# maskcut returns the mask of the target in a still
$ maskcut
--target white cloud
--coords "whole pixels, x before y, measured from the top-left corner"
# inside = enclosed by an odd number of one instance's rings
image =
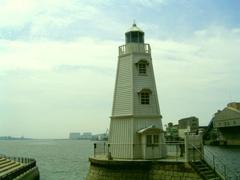
[[[185,41],[178,42],[180,41],[167,40],[161,41],[151,40],[153,52],[153,56],[156,72],[156,80],[158,85],[160,98],[160,105],[162,107],[162,112],[165,118],[165,123],[172,121],[176,121],[180,118],[193,115],[200,117],[200,124],[207,124],[213,113],[219,108],[223,108],[230,100],[239,101],[240,97],[239,91],[240,87],[237,82],[237,77],[239,76],[240,68],[239,64],[240,54],[238,48],[240,45],[239,34],[234,32],[230,29],[210,28],[197,33],[194,37]]]
[[[92,2],[84,1],[76,1],[54,0],[49,1],[47,0],[40,1],[38,0],[9,0],[1,3],[0,10],[0,38],[5,39],[63,39],[61,40],[75,39],[79,38],[83,34],[89,31],[96,33],[98,29],[107,30],[106,26],[111,24],[118,28],[119,24],[114,21],[106,13],[102,8],[109,2],[107,1],[96,1]],[[94,28],[90,29],[92,25]]]
[[[33,41],[29,42],[19,41],[0,41],[0,87],[4,86],[0,99],[1,99],[0,107],[4,107],[1,112],[1,116],[0,127],[2,134],[22,135],[47,138],[39,128],[40,126],[50,137],[66,137],[68,132],[74,129],[77,123],[79,131],[93,131],[98,132],[105,131],[109,121],[108,117],[111,111],[111,105],[112,98],[108,95],[113,93],[114,78],[117,61],[117,46],[120,42],[108,41],[103,41],[85,38],[73,42],[41,41]],[[98,121],[102,123],[98,127],[92,126],[92,122]],[[36,133],[32,134],[27,129],[36,128]],[[54,131],[51,128],[53,123],[58,130]],[[18,127],[13,128],[11,124],[19,124]]]
[[[33,41],[29,42],[21,41],[14,41],[0,40],[0,65],[1,69],[10,70],[20,69],[37,70],[51,70],[60,65],[64,64],[92,66],[105,67],[111,67],[112,63],[112,59],[116,57],[117,53],[115,47],[117,47],[118,42],[110,41],[103,41],[86,38],[70,42],[44,41]],[[110,52],[116,52],[113,54],[107,53]]]
[[[18,1],[20,0],[9,0],[7,1],[2,1],[0,5],[0,27],[8,27],[8,26],[12,27],[17,26],[21,26],[32,18],[33,14],[34,15],[37,8],[36,3],[36,1],[28,0],[24,0]]]
[[[37,133],[31,132],[24,133],[27,136],[42,137],[46,134],[52,137],[65,137],[72,130],[101,132],[109,126],[109,119],[111,108],[117,62],[118,47],[123,42],[111,41],[103,41],[91,38],[81,38],[74,41],[52,41],[48,40],[20,41],[14,41],[0,40],[0,87],[4,87],[2,93],[0,104],[2,108],[1,114],[0,131],[6,134],[10,131],[21,135],[27,128],[36,129]],[[232,92],[231,96],[236,100],[240,99],[239,92],[240,87],[237,82],[240,70],[239,62],[240,54],[238,48],[240,46],[238,29],[211,28],[201,31],[205,33],[195,33],[195,36],[184,41],[147,39],[151,45],[160,105],[164,119],[164,123],[177,120],[186,116],[195,115],[199,117],[202,124],[207,124],[213,114],[218,108],[222,108],[230,101],[228,91]],[[11,124],[20,124],[14,129]],[[39,127],[46,130],[41,131]]]
[[[146,7],[152,7],[150,8],[155,7],[158,6],[156,5],[162,4],[167,2],[167,0],[131,0],[132,3]]]

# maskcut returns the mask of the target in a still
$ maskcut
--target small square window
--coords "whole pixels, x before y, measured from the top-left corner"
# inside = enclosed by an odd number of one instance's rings
[[[147,146],[151,146],[152,144],[152,136],[151,135],[147,135],[146,138],[146,142]]]
[[[142,92],[141,95],[141,104],[150,104],[150,96],[148,92]]]
[[[159,144],[159,135],[146,135],[146,145],[149,146],[158,146]]]
[[[139,65],[138,63],[139,74],[146,74],[146,64],[140,63]]]
[[[153,142],[154,144],[158,144],[159,142],[159,135],[154,135],[153,138]]]

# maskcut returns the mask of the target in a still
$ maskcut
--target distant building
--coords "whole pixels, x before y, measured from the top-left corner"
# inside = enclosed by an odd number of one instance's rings
[[[69,135],[69,139],[80,139],[81,135],[80,133],[76,132],[71,132]]]
[[[213,120],[213,126],[216,128],[220,128],[229,127],[234,126],[232,127],[239,126],[240,126],[240,103],[234,102],[227,104],[227,107],[222,110],[218,110],[217,113],[215,113]]]
[[[199,126],[198,130],[198,134],[200,132],[204,134],[207,130],[208,128],[208,126]]]
[[[173,141],[178,140],[178,125],[173,125],[173,124],[171,121],[166,128],[166,130],[165,137],[166,141]]]
[[[198,131],[199,125],[199,121],[197,117],[193,116],[185,118],[179,120],[178,123],[178,134],[180,138],[184,138],[185,137],[185,133],[187,132],[196,134]]]
[[[97,134],[92,136],[92,140],[101,141],[107,141],[108,139],[108,134],[104,133],[100,134]]]
[[[81,139],[92,139],[92,133],[90,132],[85,132],[81,135]]]
[[[219,143],[229,144],[230,145],[240,145],[240,132],[239,134],[240,126],[240,102],[231,102],[222,110],[218,110],[214,115],[213,120],[212,118],[213,125],[213,129],[217,129],[217,138],[216,138]]]

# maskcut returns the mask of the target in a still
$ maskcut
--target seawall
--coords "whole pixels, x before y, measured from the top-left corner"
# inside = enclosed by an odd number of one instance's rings
[[[20,180],[39,180],[40,176],[40,174],[38,168],[36,164],[36,160],[30,158],[18,157],[9,157],[4,155],[0,155],[0,180],[13,180],[11,179]]]
[[[39,167],[35,167],[31,169],[22,174],[16,178],[14,179],[17,180],[39,180],[40,178],[40,174],[38,168]]]
[[[192,167],[186,162],[161,160],[156,161],[136,160],[105,160],[93,158],[89,158],[90,166],[88,174],[86,179],[89,180],[198,180],[202,179]]]

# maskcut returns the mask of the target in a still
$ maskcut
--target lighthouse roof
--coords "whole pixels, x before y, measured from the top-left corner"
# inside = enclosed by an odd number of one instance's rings
[[[145,33],[138,27],[137,26],[135,22],[134,22],[132,26],[126,33],[131,32],[140,32]]]
[[[132,26],[125,34],[126,45],[128,43],[144,43],[144,32],[138,27],[137,26],[135,22],[134,22]]]

